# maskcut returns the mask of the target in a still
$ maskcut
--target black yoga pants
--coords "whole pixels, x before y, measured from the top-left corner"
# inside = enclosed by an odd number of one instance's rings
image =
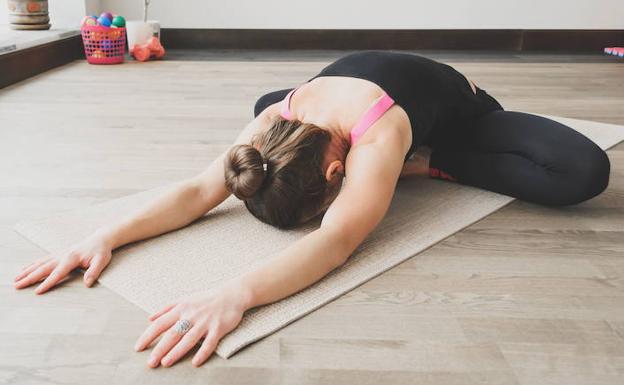
[[[607,153],[592,141],[572,128],[553,120],[522,112],[500,110],[490,111],[471,123],[459,124],[453,131],[437,134],[423,144],[432,148],[429,173],[431,178],[469,185],[514,197],[528,202],[546,205],[568,205],[580,203],[601,193],[609,185],[610,163]],[[284,89],[264,95],[255,104],[254,111],[255,117],[269,105],[283,99],[291,89]]]
[[[579,203],[594,197],[606,189],[609,181],[610,161],[605,151],[592,141],[572,128],[558,122],[540,116],[514,111],[495,110],[485,114],[470,125],[460,134],[440,139],[431,144],[430,177],[466,184],[542,205],[567,205]]]

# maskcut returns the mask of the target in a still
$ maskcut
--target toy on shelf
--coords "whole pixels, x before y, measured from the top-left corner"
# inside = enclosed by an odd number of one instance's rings
[[[624,57],[624,47],[608,47],[603,49],[606,54],[614,55],[615,56]]]
[[[126,41],[125,18],[119,15],[115,15],[109,12],[103,12],[99,17],[94,15],[84,17],[81,23],[81,32],[85,53],[87,60],[91,64],[115,64],[122,63],[124,59]]]
[[[152,57],[158,59],[163,57],[165,53],[165,50],[160,41],[157,37],[150,37],[146,44],[137,44],[133,45],[130,49],[130,54],[137,60],[143,62],[148,60]]]

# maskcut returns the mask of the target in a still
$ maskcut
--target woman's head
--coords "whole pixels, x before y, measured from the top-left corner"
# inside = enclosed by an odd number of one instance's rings
[[[289,228],[305,222],[323,212],[339,192],[342,182],[342,167],[336,167],[337,163],[333,163],[330,171],[325,169],[325,156],[332,140],[332,136],[330,132],[314,125],[294,120],[289,121],[278,117],[268,130],[257,135],[252,140],[252,145],[235,145],[229,151],[225,159],[225,174],[226,188],[238,198],[242,200],[253,215],[264,222],[280,228]],[[266,172],[262,165],[266,162]]]

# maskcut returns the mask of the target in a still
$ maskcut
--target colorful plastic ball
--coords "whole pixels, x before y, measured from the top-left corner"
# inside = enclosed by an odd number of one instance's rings
[[[103,38],[104,40],[105,35],[103,32],[99,31],[93,31],[91,37],[92,40],[96,42],[101,41]]]
[[[110,38],[112,40],[118,40],[121,36],[121,31],[117,29],[111,29],[111,30],[108,34],[108,38]],[[113,26],[110,27],[113,28]]]
[[[97,20],[98,24],[102,26],[109,27],[110,27],[111,23],[111,19],[106,17],[100,16]]]
[[[111,20],[113,19],[113,17],[112,13],[108,12],[104,12],[99,16],[102,17],[107,18]]]
[[[101,43],[101,48],[104,50],[109,50],[109,51],[113,49],[114,47],[113,41],[109,40],[103,40]]]
[[[91,16],[85,16],[85,19],[84,17],[81,25],[85,26],[96,26],[98,23],[96,19]]]
[[[125,27],[126,22],[124,17],[122,16],[115,16],[112,20],[112,24],[118,27]]]
[[[99,50],[95,50],[92,55],[93,57],[98,58],[102,58],[106,57],[105,53],[103,51]]]

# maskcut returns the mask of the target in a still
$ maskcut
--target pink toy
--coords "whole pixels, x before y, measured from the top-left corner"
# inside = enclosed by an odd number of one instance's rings
[[[614,55],[615,56],[624,57],[624,47],[608,47],[603,49],[606,54]]]
[[[151,37],[146,44],[141,45],[137,44],[133,45],[130,49],[130,54],[134,56],[135,59],[139,61],[146,61],[153,57],[157,59],[161,58],[165,55],[165,50],[157,37]]]

